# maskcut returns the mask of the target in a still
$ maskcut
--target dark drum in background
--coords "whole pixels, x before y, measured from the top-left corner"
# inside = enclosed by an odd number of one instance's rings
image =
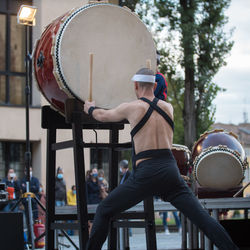
[[[171,150],[175,158],[179,169],[182,176],[183,175],[187,176],[190,174],[191,170],[191,166],[190,162],[191,158],[191,153],[189,149],[184,145],[177,144],[173,144]]]
[[[194,176],[200,186],[206,188],[210,188],[218,190],[226,190],[234,188],[242,184],[245,169],[248,165],[244,150],[242,146],[238,140],[236,135],[231,132],[227,132],[223,130],[214,130],[205,133],[200,136],[199,140],[195,143],[192,151],[192,155]]]

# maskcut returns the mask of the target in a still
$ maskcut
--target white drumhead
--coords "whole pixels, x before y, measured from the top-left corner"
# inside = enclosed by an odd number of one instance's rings
[[[115,5],[107,4],[95,4],[83,7],[72,13],[65,22],[60,29],[57,36],[54,54],[58,58],[55,70],[61,74],[58,74],[63,87],[66,87],[75,96],[84,101],[88,99],[89,87],[89,53],[93,53],[93,98],[96,102],[96,106],[107,108],[112,108],[123,102],[135,100],[134,85],[130,80],[137,70],[142,67],[146,67],[146,61],[151,59],[152,70],[156,70],[156,49],[151,35],[147,28],[136,15],[129,10]]]
[[[203,158],[201,154],[199,161],[195,165],[195,172],[196,178],[199,183],[202,187],[206,187],[224,190],[230,188],[236,187],[241,181],[243,177],[243,172],[242,165],[238,158],[230,152],[220,151],[216,151],[209,154],[205,154]]]

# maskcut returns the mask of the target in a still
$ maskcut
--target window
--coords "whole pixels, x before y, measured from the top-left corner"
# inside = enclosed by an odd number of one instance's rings
[[[5,81],[6,77],[4,75],[0,75],[0,104],[4,103],[5,102],[6,92],[6,79]]]
[[[19,179],[23,178],[24,174],[25,164],[24,157],[26,148],[26,144],[25,143],[17,142],[2,142],[4,141],[0,142],[0,179],[2,179],[6,177],[9,168],[13,168],[18,178]]]
[[[109,149],[91,149],[90,152],[90,156],[91,162],[90,167],[91,169],[95,168],[99,169],[103,169],[105,174],[105,177],[108,181],[109,173]]]
[[[0,71],[3,71],[5,68],[5,63],[6,59],[5,54],[5,49],[3,48],[6,48],[6,15],[0,14],[0,43],[2,47],[0,50]]]
[[[16,105],[21,106],[25,105],[25,93],[26,71],[25,63],[26,53],[26,35],[25,26],[17,24],[17,14],[19,7],[23,4],[30,4],[33,2],[31,1],[1,0],[0,9],[0,105]],[[29,45],[29,52],[32,48],[32,42],[30,38]],[[32,74],[30,69],[30,78],[31,80]],[[32,37],[30,32],[30,37]]]
[[[109,178],[109,149],[90,149],[90,168],[93,169],[94,167],[98,169],[103,169],[104,171],[106,180],[110,179]],[[132,165],[132,161],[131,156],[132,155],[131,150],[123,150],[118,152],[118,163],[119,161],[124,159],[128,160],[129,164],[130,169]],[[119,171],[118,165],[117,167],[117,171]]]

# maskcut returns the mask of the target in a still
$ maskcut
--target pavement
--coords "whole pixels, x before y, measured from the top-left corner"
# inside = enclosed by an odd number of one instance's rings
[[[171,234],[167,235],[166,236],[164,232],[160,232],[156,234],[157,240],[157,250],[176,249],[181,249],[181,234],[177,233],[169,233]],[[146,240],[145,233],[133,233],[131,237],[129,237],[130,249],[133,250],[146,250]],[[71,250],[75,249],[65,237],[59,237],[59,244],[60,250]],[[78,236],[71,236],[71,238],[75,243],[78,247],[79,242],[78,241]],[[106,241],[102,249],[103,250],[107,250],[107,243]]]

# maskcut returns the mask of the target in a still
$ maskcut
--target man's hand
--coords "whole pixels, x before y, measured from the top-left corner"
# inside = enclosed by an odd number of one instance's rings
[[[93,106],[94,108],[95,104],[95,101],[91,102],[87,101],[85,101],[84,108],[84,112],[88,114],[88,112],[89,108]]]

